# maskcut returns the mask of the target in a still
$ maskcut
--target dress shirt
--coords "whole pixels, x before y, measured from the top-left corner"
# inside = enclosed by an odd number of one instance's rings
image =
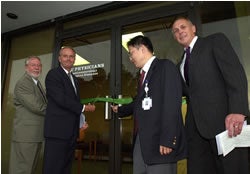
[[[144,78],[142,83],[142,85],[144,81],[148,72],[151,65],[151,64],[156,57],[157,56],[154,56],[150,58],[143,67],[142,69],[141,67],[141,72],[143,70],[145,73]]]
[[[181,64],[180,67],[180,71],[184,80],[186,80],[184,76],[184,66],[186,59],[186,54],[185,54]],[[193,48],[196,41],[197,41],[198,37],[196,36],[195,36],[189,46],[190,48],[190,55],[191,53]],[[184,53],[185,51],[186,47],[185,49],[184,47]]]
[[[32,79],[37,86],[38,80],[32,77]]]

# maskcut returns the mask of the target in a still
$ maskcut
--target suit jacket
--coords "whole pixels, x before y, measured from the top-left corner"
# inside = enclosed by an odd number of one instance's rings
[[[193,114],[197,127],[202,136],[206,138],[214,138],[215,135],[225,130],[225,117],[231,113],[239,113],[245,115],[249,115],[248,106],[248,91],[246,75],[243,68],[228,39],[222,33],[217,33],[204,38],[198,38],[191,53],[189,68],[189,87],[182,80],[184,93],[187,97],[188,105],[188,109],[187,118],[189,114]]]
[[[13,121],[13,125],[12,140],[19,142],[42,142],[44,139],[43,131],[44,123],[44,119],[47,103],[43,98],[41,93],[31,77],[26,72],[16,84],[14,91],[14,104],[16,111],[15,117]]]
[[[44,134],[46,138],[57,138],[66,140],[70,140],[74,134],[78,136],[79,132],[79,121],[83,106],[84,105],[80,104],[79,88],[78,82],[75,76],[73,75],[74,82],[76,87],[77,95],[75,92],[74,88],[70,79],[61,66],[53,69],[49,71],[46,77],[45,84],[46,86],[48,103],[45,120],[45,125]]]
[[[140,137],[142,155],[146,164],[155,164],[175,162],[185,157],[186,157],[186,143],[184,133],[181,111],[182,97],[181,80],[176,66],[168,60],[161,60],[156,58],[152,63],[146,77],[145,78],[144,83],[140,91],[135,98],[132,103],[118,108],[118,115],[121,117],[133,114],[138,121],[138,133]],[[145,97],[145,93],[144,89],[146,80],[148,83],[149,90],[148,95],[152,100],[152,106],[149,111],[142,108],[142,101]],[[173,152],[168,155],[160,155],[159,149],[160,145],[173,148]]]

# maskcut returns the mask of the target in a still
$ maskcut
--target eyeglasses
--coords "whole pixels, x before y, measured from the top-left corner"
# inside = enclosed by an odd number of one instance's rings
[[[128,57],[130,58],[133,54],[133,52],[128,52]]]
[[[42,67],[42,64],[35,64],[31,63],[29,64],[28,65],[28,66],[33,67]]]
[[[139,51],[140,47],[136,48],[138,47],[134,47],[133,49],[129,49],[128,55],[130,59],[131,59],[131,58],[135,52],[135,51]]]

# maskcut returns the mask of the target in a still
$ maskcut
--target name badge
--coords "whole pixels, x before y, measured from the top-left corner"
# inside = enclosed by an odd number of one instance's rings
[[[143,99],[142,104],[142,108],[145,110],[150,110],[150,109],[152,106],[152,99],[149,97],[147,97]]]
[[[142,102],[142,108],[145,110],[150,110],[150,109],[152,106],[152,99],[149,97],[148,96],[149,87],[148,86],[148,82],[146,79],[145,84],[145,88],[144,89],[146,94],[145,97]]]

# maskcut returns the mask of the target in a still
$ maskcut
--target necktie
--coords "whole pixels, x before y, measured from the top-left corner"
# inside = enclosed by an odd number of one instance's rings
[[[140,82],[139,80],[140,89],[141,89],[143,82],[145,74],[145,71],[143,69],[140,74]]]
[[[69,71],[68,75],[71,82],[74,88],[75,93],[76,93],[76,89],[74,81],[72,76],[70,72]]]
[[[141,70],[139,82],[139,88],[138,93],[140,91],[142,87],[145,74],[145,71],[143,70]],[[136,137],[138,129],[138,121],[135,115],[134,118],[134,139]]]
[[[44,102],[47,102],[47,100],[45,96],[45,93],[41,85],[40,81],[37,81],[37,86],[39,90],[42,95]]]
[[[189,85],[189,79],[188,74],[189,68],[190,54],[190,47],[189,47],[188,48],[187,47],[185,51],[186,55],[186,58],[184,66],[184,75],[186,82],[187,85]]]

